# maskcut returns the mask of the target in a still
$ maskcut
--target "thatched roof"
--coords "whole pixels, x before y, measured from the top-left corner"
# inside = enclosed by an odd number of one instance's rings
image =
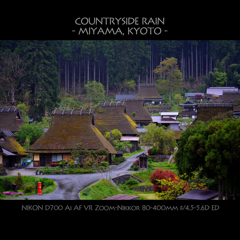
[[[232,102],[233,104],[233,111],[235,112],[239,112],[240,110],[240,103],[239,105],[240,99],[240,91],[223,91],[223,95],[222,98],[223,102]]]
[[[27,154],[24,148],[16,141],[15,136],[11,131],[4,129],[3,128],[0,132],[0,146],[5,149],[11,152],[12,153],[20,155],[27,155]]]
[[[0,107],[0,129],[6,129],[12,131],[12,132],[19,131],[21,125],[25,123],[22,119],[18,108],[10,106],[11,107]]]
[[[123,103],[100,103],[98,104],[101,108],[100,112],[95,113],[95,125],[102,133],[106,131],[110,131],[116,129],[117,129],[124,135],[136,135],[137,133],[137,126],[135,122],[126,114],[126,108],[125,103],[121,102]]]
[[[232,103],[214,103],[216,104],[210,103],[211,104],[205,103],[207,104],[198,104],[197,107],[197,118],[191,123],[194,124],[198,121],[202,121],[206,122],[210,120],[214,117],[218,115],[226,112],[231,111],[233,110],[233,106]]]
[[[137,122],[152,122],[151,114],[148,111],[146,107],[144,107],[144,100],[130,99],[126,99],[128,100],[123,100],[126,106],[126,114],[133,120]],[[132,114],[134,111],[136,114],[135,118],[134,116],[133,118]]]
[[[163,97],[159,95],[158,91],[157,93],[157,89],[156,85],[140,85],[140,89],[139,91],[134,98],[136,99],[140,98],[147,99],[163,99]]]
[[[30,147],[29,152],[42,153],[69,153],[71,147],[75,148],[78,143],[82,143],[84,148],[90,150],[105,149],[113,154],[117,153],[113,146],[111,144],[100,132],[94,125],[94,115],[92,110],[74,110],[70,111],[60,110],[54,110],[52,116],[52,126],[44,133],[40,139],[39,139]]]

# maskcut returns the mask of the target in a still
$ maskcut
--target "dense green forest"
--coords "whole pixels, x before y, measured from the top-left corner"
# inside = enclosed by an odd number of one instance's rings
[[[124,40],[7,40],[0,40],[0,79],[1,83],[0,96],[1,105],[12,103],[26,102],[30,107],[29,116],[42,115],[47,111],[58,105],[59,101],[59,91],[61,89],[67,93],[78,94],[82,93],[87,82],[94,80],[103,84],[107,97],[111,93],[118,94],[127,93],[123,83],[126,81],[134,80],[136,84],[134,91],[138,91],[139,83],[155,83],[158,77],[154,71],[164,59],[173,57],[177,59],[177,63],[182,74],[182,85],[188,88],[197,91],[202,91],[204,88],[212,86],[240,86],[240,40],[234,40]],[[165,77],[163,72],[160,77]],[[199,89],[198,86],[205,86]]]

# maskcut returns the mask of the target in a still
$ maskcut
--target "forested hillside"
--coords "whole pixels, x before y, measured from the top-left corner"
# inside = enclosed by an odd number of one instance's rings
[[[13,102],[26,102],[31,106],[29,116],[33,115],[37,112],[43,115],[45,111],[54,107],[59,103],[59,90],[63,88],[65,92],[76,94],[82,93],[85,85],[89,81],[94,80],[103,84],[108,97],[110,90],[116,94],[126,93],[123,82],[133,80],[136,82],[135,92],[138,91],[139,83],[155,83],[157,79],[154,71],[164,59],[173,57],[177,59],[179,69],[182,73],[183,80],[182,84],[190,87],[195,86],[196,91],[200,91],[196,86],[205,83],[205,87],[212,86],[240,86],[240,40],[234,40],[130,40],[50,40],[0,40],[0,79],[1,83],[0,96],[1,105]]]

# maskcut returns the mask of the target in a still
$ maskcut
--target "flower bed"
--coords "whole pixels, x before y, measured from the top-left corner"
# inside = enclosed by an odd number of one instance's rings
[[[4,192],[1,194],[9,195],[13,195],[17,194],[21,195],[25,193],[21,192]]]

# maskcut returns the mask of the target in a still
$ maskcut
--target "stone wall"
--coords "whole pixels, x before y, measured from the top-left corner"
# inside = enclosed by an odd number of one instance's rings
[[[131,178],[134,178],[140,182],[142,182],[142,180],[130,174],[125,174],[127,175],[123,175],[115,178],[112,178],[113,182],[117,184],[121,184],[126,181],[127,181]]]

